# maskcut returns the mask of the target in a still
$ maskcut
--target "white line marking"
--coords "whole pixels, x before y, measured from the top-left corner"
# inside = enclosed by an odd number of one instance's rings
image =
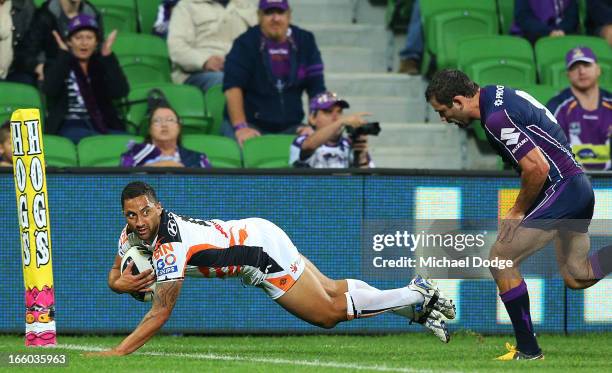
[[[429,373],[434,371],[430,370],[410,368],[392,367],[381,365],[363,365],[329,361],[331,362],[325,362],[317,360],[296,360],[273,358],[263,358],[234,355],[223,355],[208,353],[179,353],[157,352],[137,352],[134,354],[149,356],[167,356],[207,360],[237,361],[287,365],[307,366],[314,367],[334,368],[352,370],[364,370],[386,372],[415,373]],[[65,344],[61,344],[56,347],[70,350],[91,351],[101,351],[109,349],[108,347]],[[454,372],[460,372],[458,371],[442,371],[447,373]],[[435,371],[441,372],[439,369]]]

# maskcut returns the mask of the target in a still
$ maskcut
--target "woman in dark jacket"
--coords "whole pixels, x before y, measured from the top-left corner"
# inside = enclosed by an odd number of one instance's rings
[[[143,144],[136,144],[132,143],[128,145],[128,151],[121,155],[121,166],[126,167],[176,167],[209,168],[211,165],[206,155],[186,149],[181,146],[181,127],[180,120],[176,112],[166,103],[161,103],[152,108],[149,118],[149,134]]]
[[[48,119],[44,126],[46,133],[63,135],[77,144],[83,137],[111,133],[124,133],[125,127],[112,103],[113,100],[126,96],[129,91],[129,86],[116,58],[111,49],[116,37],[116,31],[111,32],[98,53],[97,48],[100,38],[98,24],[93,17],[82,14],[70,20],[68,39],[66,44],[56,31],[52,31],[60,50],[56,59],[45,66],[45,76],[43,90],[47,97]]]

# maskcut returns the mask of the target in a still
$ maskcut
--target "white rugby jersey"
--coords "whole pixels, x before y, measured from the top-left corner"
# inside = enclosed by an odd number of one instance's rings
[[[202,220],[185,217],[163,210],[157,236],[151,245],[146,245],[134,232],[130,232],[127,226],[123,229],[118,246],[118,255],[122,257],[132,245],[143,245],[151,251],[158,282],[182,279],[186,276],[226,278],[225,277],[240,276],[246,284],[258,286],[268,275],[285,271],[263,247],[264,239],[257,225],[263,219],[249,219],[228,221],[214,220]]]

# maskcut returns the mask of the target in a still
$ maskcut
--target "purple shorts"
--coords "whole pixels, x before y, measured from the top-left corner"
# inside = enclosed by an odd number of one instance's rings
[[[587,233],[593,215],[594,205],[594,193],[589,179],[585,174],[581,173],[558,181],[541,192],[537,199],[527,213],[521,225],[527,227],[548,230],[556,229],[573,231],[583,233]]]

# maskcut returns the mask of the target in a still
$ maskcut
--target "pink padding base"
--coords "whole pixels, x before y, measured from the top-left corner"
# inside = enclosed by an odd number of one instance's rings
[[[54,346],[57,344],[56,337],[56,333],[52,331],[45,331],[47,332],[37,333],[32,332],[26,333],[25,342],[25,346]]]

